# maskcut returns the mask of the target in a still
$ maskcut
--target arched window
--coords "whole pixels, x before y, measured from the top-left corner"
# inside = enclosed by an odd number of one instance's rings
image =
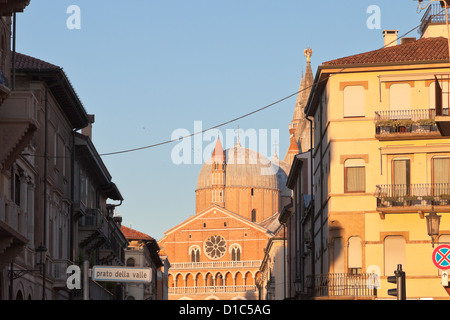
[[[241,249],[237,246],[232,246],[231,249],[231,260],[234,261],[241,261]]]
[[[198,247],[192,247],[190,250],[190,254],[191,262],[200,262],[200,248]]]
[[[254,208],[251,213],[251,220],[252,222],[256,222],[256,211]]]
[[[406,241],[404,237],[399,235],[394,235],[392,236],[387,236],[384,241],[384,255],[385,255],[384,259],[385,263],[384,268],[384,275],[389,276],[394,275],[394,271],[397,270],[397,265],[401,263],[405,271],[406,253]]]
[[[348,269],[350,274],[360,274],[362,269],[362,249],[361,238],[356,236],[352,237],[350,237],[348,241]]]
[[[129,267],[134,267],[135,265],[135,259],[133,258],[128,258],[126,262],[126,266]]]

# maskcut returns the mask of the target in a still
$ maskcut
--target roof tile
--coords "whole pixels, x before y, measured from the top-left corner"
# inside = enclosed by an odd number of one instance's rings
[[[131,240],[155,240],[150,236],[148,235],[133,229],[127,227],[122,225],[121,227],[121,231],[124,235],[126,239]]]
[[[444,61],[448,61],[449,57],[448,40],[443,37],[438,37],[434,38],[422,38],[415,41],[409,41],[405,43],[368,52],[333,60],[323,63],[323,66],[334,66],[376,64],[398,63],[417,62]]]

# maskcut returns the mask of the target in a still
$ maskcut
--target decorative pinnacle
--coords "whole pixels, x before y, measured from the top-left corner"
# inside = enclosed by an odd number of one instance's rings
[[[307,57],[307,62],[310,62],[310,59],[312,55],[313,51],[311,48],[310,49],[308,45],[307,49],[304,50],[304,56]]]

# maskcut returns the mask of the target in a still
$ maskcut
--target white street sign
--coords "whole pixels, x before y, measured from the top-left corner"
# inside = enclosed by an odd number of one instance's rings
[[[442,278],[441,276],[442,281],[441,282],[442,286],[448,286],[449,284],[448,279],[448,275],[447,271],[443,271],[442,274]]]
[[[103,281],[126,282],[151,282],[152,276],[151,268],[120,267],[114,266],[94,266],[92,270],[92,279],[96,281]]]

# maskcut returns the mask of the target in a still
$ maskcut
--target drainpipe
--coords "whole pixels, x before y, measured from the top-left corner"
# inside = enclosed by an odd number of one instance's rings
[[[16,68],[16,12],[14,12],[13,15],[13,40],[12,47],[13,45],[12,60],[12,82],[11,87],[12,85],[12,91],[16,90],[15,89]]]
[[[312,295],[314,295],[315,277],[315,269],[314,260],[315,256],[314,233],[314,208],[313,185],[313,121],[306,116],[306,120],[310,122],[310,196],[311,198],[310,203],[311,213],[310,211],[311,223],[310,227],[311,241],[311,275],[312,279],[311,283],[312,291]]]

